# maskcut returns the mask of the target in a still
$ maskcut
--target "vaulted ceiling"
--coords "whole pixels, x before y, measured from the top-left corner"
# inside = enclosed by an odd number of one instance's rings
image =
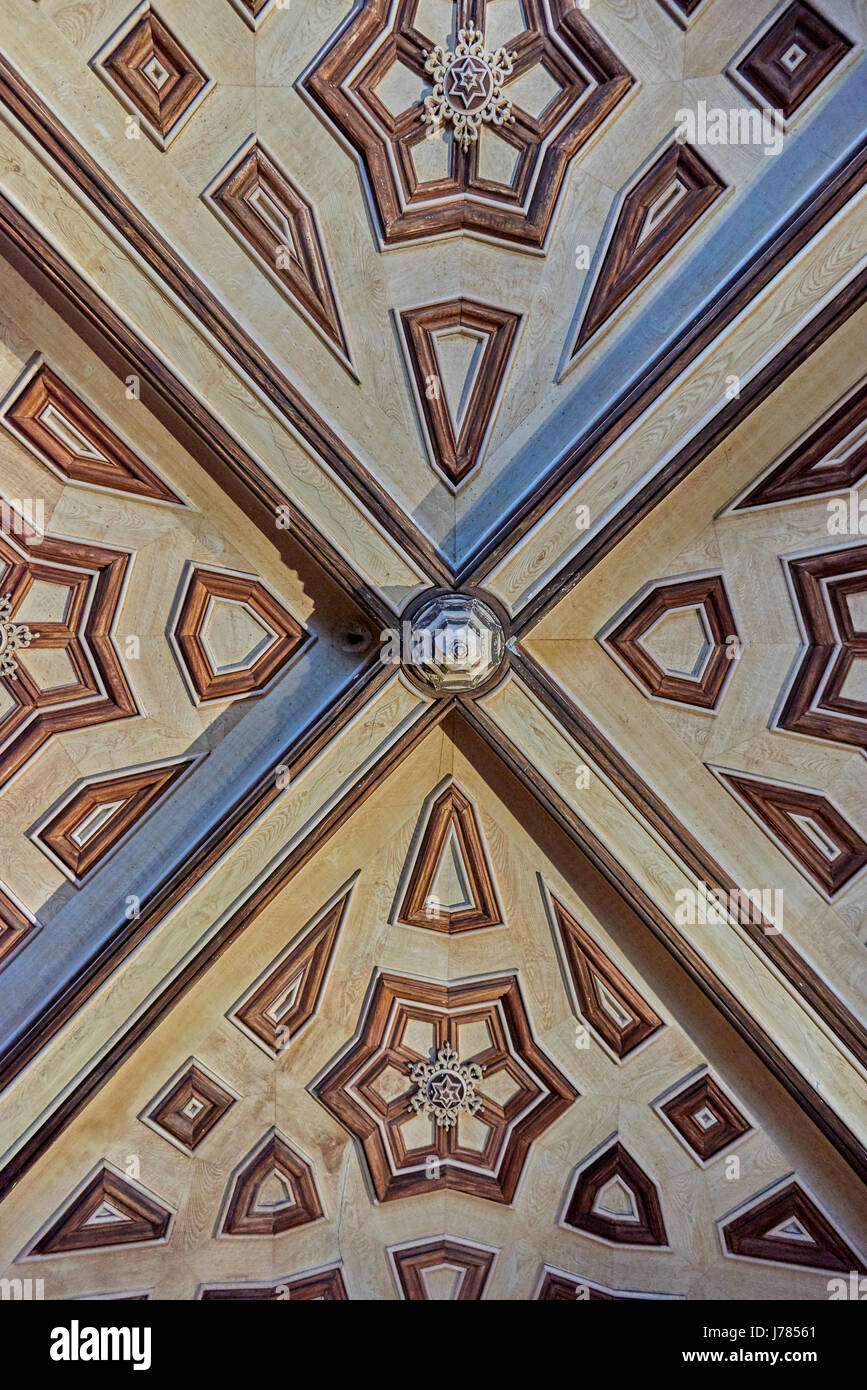
[[[867,1158],[867,533],[865,420],[864,9],[853,0],[455,0],[156,0],[9,0],[0,76],[0,1258],[5,1276],[43,1278],[46,1298],[571,1299],[828,1298],[828,1278],[865,1268]],[[505,640],[469,680],[419,663],[408,640],[449,593]]]

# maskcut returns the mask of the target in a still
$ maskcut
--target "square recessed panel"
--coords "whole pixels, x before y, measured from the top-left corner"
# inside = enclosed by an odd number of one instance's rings
[[[147,3],[134,10],[123,26],[93,60],[94,67],[116,94],[135,115],[158,146],[165,150],[214,84],[181,41]]]

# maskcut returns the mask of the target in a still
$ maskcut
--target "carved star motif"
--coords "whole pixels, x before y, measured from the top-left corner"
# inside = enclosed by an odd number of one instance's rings
[[[10,595],[0,596],[0,677],[16,680],[18,675],[18,667],[15,652],[28,647],[34,637],[38,637],[39,633],[34,633],[24,624],[14,623],[11,618],[12,601]]]
[[[482,1107],[482,1099],[474,1094],[477,1083],[481,1081],[484,1068],[477,1064],[462,1064],[452,1047],[447,1042],[437,1053],[434,1062],[418,1062],[410,1064],[410,1076],[419,1089],[410,1102],[410,1109],[433,1118],[440,1127],[448,1129],[455,1125],[461,1113],[476,1114]]]

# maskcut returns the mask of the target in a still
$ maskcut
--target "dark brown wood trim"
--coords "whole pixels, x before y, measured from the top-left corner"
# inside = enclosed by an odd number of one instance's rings
[[[784,1051],[768,1037],[734,993],[727,988],[643,890],[636,883],[597,836],[575,816],[575,812],[479,706],[461,708],[466,719],[584,853],[669,952],[720,1013],[736,1031],[850,1165],[862,1182],[867,1182],[867,1149],[813,1086],[809,1084]]]
[[[388,627],[394,620],[394,611],[383,597],[361,580],[349,561],[318,530],[297,505],[214,418],[150,348],[33,225],[0,192],[0,244],[7,259],[101,356],[122,380],[133,373],[142,380],[141,402],[156,415],[217,483],[229,493],[229,483],[240,489],[252,519],[271,543],[280,543],[275,519],[288,507],[292,533],[308,554],[332,576],[341,588],[365,608],[373,621]]]
[[[450,711],[451,701],[435,701],[377,763],[368,769],[208,942],[186,964],[72,1091],[65,1097],[0,1172],[0,1202],[97,1091],[218,956],[246,929],[284,886],[391,772]],[[127,923],[4,1053],[0,1073],[0,1090],[6,1087],[99,987],[123,959],[156,926],[280,793],[272,773],[241,799],[236,808],[205,836],[181,873],[169,878],[136,922]],[[392,670],[376,661],[366,673],[368,679],[343,695],[337,705],[318,719],[306,737],[294,743],[283,760],[294,778],[392,676]]]
[[[552,681],[530,655],[520,648],[512,654],[512,670],[567,735],[574,738],[639,815],[697,878],[707,884],[708,889],[727,895],[740,887],[716,861],[706,847],[676,818],[669,803],[658,796],[596,726]],[[752,941],[862,1066],[867,1066],[867,1029],[803,958],[784,932],[765,931],[771,924],[756,911],[759,921],[741,919],[740,926]]]
[[[150,269],[265,396],[279,416],[295,430],[313,454],[344,481],[363,506],[433,582],[450,582],[449,569],[429,540],[404,516],[398,514],[388,493],[261,348],[238,323],[185,262],[59,120],[7,57],[0,53],[0,100],[28,135],[108,221],[114,231]]]
[[[600,458],[641,413],[861,188],[867,177],[867,137],[828,174],[820,188],[812,192],[782,227],[775,231],[745,267],[738,270],[719,291],[711,308],[700,310],[673,344],[669,344],[621,394],[602,418],[587,430],[554,461],[542,484],[529,499],[518,503],[499,523],[496,531],[462,564],[454,580],[458,586],[470,582],[483,586],[485,578],[562,495]],[[685,452],[687,458],[675,460],[635,498],[628,513],[620,513],[598,539],[593,554],[582,554],[580,569],[587,569],[645,514],[720,441],[708,444],[717,424],[715,420]],[[725,434],[747,413],[748,393],[758,387],[765,394],[772,388],[773,374],[766,369],[727,409]],[[819,329],[825,314],[816,319],[817,345],[824,339]],[[525,622],[543,605],[537,599]],[[798,338],[809,337],[812,324]],[[844,317],[855,310],[852,303]],[[572,576],[561,575],[568,584]]]
[[[527,602],[513,620],[513,629],[519,636],[532,625],[607,554],[725,439],[792,373],[867,301],[867,271],[862,271],[742,389],[739,397],[728,402],[706,426],[652,479],[640,489],[601,532],[577,555],[565,563],[553,578]]]

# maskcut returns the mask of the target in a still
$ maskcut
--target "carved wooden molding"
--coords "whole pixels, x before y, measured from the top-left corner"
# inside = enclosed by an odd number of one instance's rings
[[[355,375],[322,240],[321,230],[312,204],[254,136],[243,146],[229,168],[204,194],[205,200],[233,232],[238,240],[300,311],[323,340]]]
[[[235,1102],[238,1097],[198,1062],[191,1057],[179,1073],[147,1108],[141,1117],[144,1122],[188,1153],[193,1153]]]
[[[463,230],[538,248],[543,247],[569,163],[634,83],[630,74],[572,0],[553,0],[545,8],[535,0],[523,6],[526,27],[504,46],[515,54],[514,81],[541,62],[560,89],[537,118],[513,105],[514,122],[493,135],[486,129],[466,151],[451,138],[448,173],[429,180],[419,176],[412,152],[427,137],[422,97],[429,78],[425,71],[425,53],[448,40],[448,33],[424,34],[415,28],[416,0],[401,0],[395,7],[386,0],[366,0],[302,78],[301,90],[360,156],[366,173],[366,187],[386,245]],[[406,111],[392,113],[377,90],[397,61],[418,76],[418,99]],[[504,139],[515,151],[516,167],[508,184],[480,174],[479,144],[486,139]],[[484,31],[487,0],[477,0],[472,16],[463,5],[458,27],[466,27],[471,20]]]
[[[132,450],[52,369],[42,363],[6,407],[2,417],[7,427],[31,447],[63,478],[111,490],[182,505],[181,499]]]
[[[32,839],[50,854],[75,881],[79,882],[111,853],[125,836],[142,820],[198,760],[194,757],[186,757],[172,762],[89,779],[66,799],[60,809],[54,812],[31,832]]]
[[[309,641],[309,634],[257,576],[191,565],[188,570],[180,611],[171,635],[197,703],[232,699],[261,692]],[[261,652],[254,651],[246,662],[236,663],[227,669],[218,669],[207,647],[204,632],[213,600],[225,600],[241,606],[270,633],[270,641]]]
[[[619,1246],[667,1246],[667,1237],[656,1185],[618,1139],[614,1139],[597,1157],[591,1159],[578,1169],[566,1207],[563,1224]]]
[[[316,1013],[337,940],[345,918],[352,891],[351,887],[322,910],[269,966],[263,974],[226,1015],[273,1058],[282,1052]]]
[[[581,927],[556,898],[549,896],[556,933],[574,989],[577,1016],[588,1024],[620,1061],[665,1026],[660,1017],[587,932]]]
[[[750,814],[825,895],[832,897],[846,887],[867,864],[867,842],[823,793],[751,775],[711,768],[719,780],[729,788]]]
[[[35,636],[20,657],[16,678],[2,681],[14,704],[0,720],[0,786],[15,774],[52,735],[138,714],[138,709],[111,636],[132,557],[129,552],[109,549],[86,542],[34,535],[22,517],[13,519],[15,538],[0,534],[0,560],[6,563],[1,589],[10,597],[12,619],[38,581],[68,590],[63,621],[32,619]],[[71,677],[68,684],[42,689],[27,668],[26,654],[44,648],[62,649],[70,661]]]
[[[140,1185],[129,1179],[106,1163],[63,1208],[62,1212],[28,1250],[28,1256],[43,1256],[164,1240],[168,1235],[172,1220],[172,1211]]]
[[[221,1226],[222,1234],[234,1236],[271,1236],[320,1219],[324,1214],[310,1163],[295,1151],[284,1136],[274,1128],[245,1161],[241,1169],[231,1182]]]
[[[158,147],[165,150],[214,85],[186,48],[145,0],[128,17],[121,29],[93,59],[93,66],[119,98],[138,118]]]
[[[857,388],[814,429],[783,456],[731,509],[736,511],[817,497],[854,488],[867,474],[867,438],[863,429],[867,421],[867,381]]]
[[[670,1125],[700,1164],[705,1165],[750,1132],[751,1125],[717,1081],[708,1072],[696,1078],[681,1084],[655,1107]]]
[[[482,1298],[497,1254],[496,1250],[475,1246],[465,1241],[445,1236],[408,1245],[390,1248],[388,1252],[402,1298],[408,1301],[432,1301],[439,1297],[427,1281],[438,1272],[446,1276],[450,1274],[454,1280],[454,1287],[450,1292],[450,1301],[476,1301]]]
[[[253,31],[257,31],[260,26],[268,16],[275,8],[275,0],[230,0],[230,2]]]
[[[359,1140],[377,1199],[383,1201],[446,1188],[504,1203],[511,1202],[531,1144],[575,1101],[578,1092],[535,1043],[515,975],[444,985],[405,976],[378,973],[368,997],[355,1040],[312,1089],[320,1102]],[[421,1123],[409,1103],[417,1088],[410,1078],[410,1066],[429,1062],[447,1043],[459,1054],[462,1064],[479,1064],[485,1071],[477,1088],[484,1105],[470,1120],[472,1128],[465,1131],[464,1116],[452,1128],[427,1123],[430,1137],[419,1142]],[[490,1045],[474,1056],[461,1055],[462,1029],[471,1024],[485,1027]],[[497,1076],[509,1083],[511,1093],[503,1105],[493,1100],[484,1088]],[[412,1041],[419,1029],[430,1036],[430,1049],[423,1055]]]
[[[418,410],[422,419],[431,460],[452,486],[457,486],[479,462],[499,404],[521,315],[464,297],[457,298],[401,311],[398,315]],[[437,346],[439,337],[453,335],[480,341],[481,352],[460,416],[456,419],[445,389]]]
[[[858,545],[786,561],[794,602],[805,641],[805,648],[777,723],[782,729],[867,750],[867,702],[846,693],[845,686],[855,663],[867,657],[867,631],[858,626],[849,603],[867,592],[867,545]]]
[[[256,1286],[240,1284],[200,1287],[198,1298],[205,1301],[247,1300],[266,1301],[347,1301],[349,1297],[342,1275],[341,1266],[337,1265],[325,1269],[286,1276],[269,1284]]]
[[[796,0],[778,18],[737,66],[736,72],[747,81],[766,105],[782,111],[784,117],[789,118],[852,48],[852,44],[833,24],[810,5]]]
[[[679,1295],[637,1292],[613,1289],[577,1275],[545,1265],[534,1296],[536,1301],[610,1301],[659,1300],[666,1301],[679,1298]]]
[[[736,1212],[718,1222],[724,1251],[737,1257],[847,1274],[852,1271],[862,1274],[867,1273],[864,1263],[795,1179],[788,1179],[765,1194],[760,1194]]]
[[[602,635],[603,644],[616,656],[636,682],[651,696],[708,710],[717,709],[735,662],[729,654],[729,643],[739,637],[722,575],[706,577],[659,583],[630,607],[626,617]],[[698,668],[690,673],[667,669],[654,659],[644,644],[652,631],[666,614],[679,610],[695,611],[704,629],[705,645]]]
[[[412,867],[394,920],[407,925],[452,934],[500,926],[503,919],[476,812],[469,798],[451,783],[438,795],[420,821],[416,833],[423,827],[417,849],[412,859]],[[435,891],[438,872],[445,856],[452,854],[458,859],[457,875],[465,886],[468,903],[453,907],[441,902]]]
[[[625,197],[592,290],[572,352],[573,358],[587,341],[686,234],[724,190],[725,184],[691,146],[674,142],[655,161]]]
[[[5,886],[0,883],[0,969],[4,968],[18,951],[34,937],[40,929],[40,924]]]

